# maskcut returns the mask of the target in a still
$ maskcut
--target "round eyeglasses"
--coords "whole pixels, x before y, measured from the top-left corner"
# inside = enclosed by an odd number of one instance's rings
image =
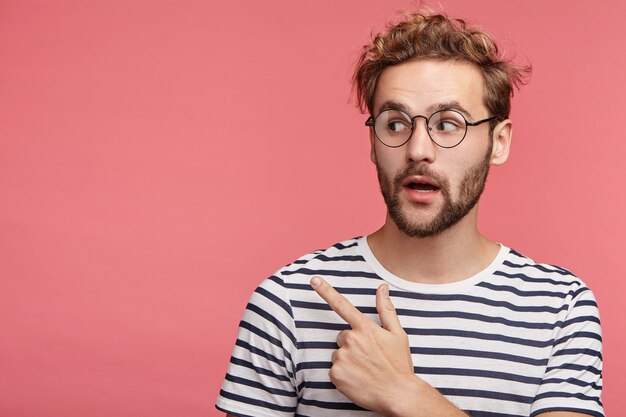
[[[426,121],[428,135],[435,144],[443,148],[452,148],[460,144],[466,136],[468,126],[476,126],[494,120],[496,116],[469,123],[459,111],[449,109],[439,110],[427,117],[422,115],[410,116],[402,111],[394,109],[388,109],[379,113],[375,118],[371,116],[366,120],[365,125],[373,128],[377,139],[386,146],[394,148],[401,147],[409,141],[416,126],[415,119],[422,118]]]

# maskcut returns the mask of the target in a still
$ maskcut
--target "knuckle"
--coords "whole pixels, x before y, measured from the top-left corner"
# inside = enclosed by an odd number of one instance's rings
[[[330,379],[333,384],[337,385],[342,379],[343,372],[341,367],[334,364],[330,369],[329,371],[329,375]]]
[[[350,331],[346,331],[348,332],[345,332],[343,337],[342,339],[343,345],[350,345],[354,344],[357,340],[358,339],[354,333],[355,332]]]
[[[339,370],[348,363],[350,363],[350,353],[344,348],[340,348],[335,351],[331,354],[331,357],[332,367],[338,368],[335,371]]]
[[[331,382],[336,383],[337,379],[337,371],[335,366],[334,365],[330,368],[329,373],[329,377],[331,381]]]
[[[340,347],[344,344],[344,340],[346,332],[348,332],[345,330],[341,330],[337,336],[336,341],[337,345]]]
[[[395,306],[389,301],[387,301],[379,305],[377,305],[377,310],[379,313],[379,314],[387,312],[394,312],[396,311]]]
[[[337,296],[333,301],[334,304],[337,309],[342,310],[348,308],[349,304],[350,304],[346,298],[342,296]]]

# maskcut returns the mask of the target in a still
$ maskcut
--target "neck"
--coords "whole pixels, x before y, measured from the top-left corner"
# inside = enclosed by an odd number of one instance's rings
[[[408,236],[398,229],[395,223],[388,216],[384,226],[379,230],[368,236],[368,243],[374,255],[385,268],[395,275],[406,280],[421,283],[439,284],[459,281],[471,277],[485,268],[492,262],[499,250],[499,246],[479,233],[477,226],[477,206],[460,221],[448,229],[435,236],[418,238]]]

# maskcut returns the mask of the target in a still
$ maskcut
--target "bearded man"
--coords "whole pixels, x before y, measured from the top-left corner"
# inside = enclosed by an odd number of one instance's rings
[[[370,115],[365,124],[369,129],[371,158],[377,169],[381,191],[388,209],[384,225],[375,232],[301,257],[263,282],[252,296],[241,321],[238,338],[216,407],[232,416],[468,416],[480,417],[511,416],[571,417],[604,415],[600,399],[602,362],[600,325],[595,297],[580,279],[561,267],[538,263],[480,234],[477,225],[478,204],[490,166],[503,164],[508,159],[513,125],[509,117],[513,89],[524,80],[525,70],[502,58],[491,35],[443,15],[414,13],[376,36],[363,50],[353,78],[360,107]]]

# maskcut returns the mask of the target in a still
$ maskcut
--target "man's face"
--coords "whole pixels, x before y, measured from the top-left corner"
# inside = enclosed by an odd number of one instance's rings
[[[389,148],[378,141],[372,132],[372,159],[376,164],[381,190],[391,219],[404,234],[413,237],[423,237],[434,236],[456,224],[473,210],[483,190],[491,161],[492,141],[489,135],[489,125],[485,124],[468,128],[465,138],[457,147],[446,149],[438,147],[428,136],[424,120],[418,117],[415,121],[416,126],[409,142],[400,148]],[[450,108],[461,112],[469,122],[491,117],[483,103],[483,80],[479,72],[472,65],[443,61],[422,60],[409,62],[386,69],[379,78],[376,91],[374,106],[375,115],[388,108],[403,110],[412,117],[416,115],[430,116],[434,111],[444,108]]]

